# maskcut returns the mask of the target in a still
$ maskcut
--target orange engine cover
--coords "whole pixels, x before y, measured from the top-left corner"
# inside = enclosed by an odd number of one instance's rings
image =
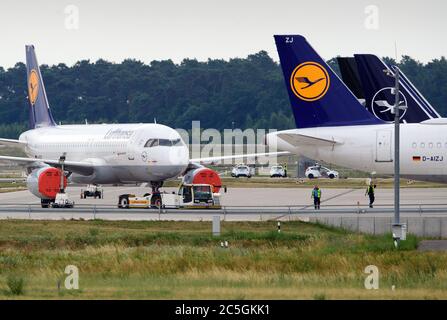
[[[40,194],[47,198],[54,199],[59,191],[60,189],[60,180],[61,170],[56,168],[46,168],[39,173],[38,178],[38,190]],[[64,177],[64,189],[67,185],[67,179],[68,178]]]
[[[191,171],[186,174],[184,178],[184,183],[191,184],[208,184],[213,186],[213,192],[218,193],[222,186],[222,182],[219,174],[215,171],[206,167],[202,167]]]

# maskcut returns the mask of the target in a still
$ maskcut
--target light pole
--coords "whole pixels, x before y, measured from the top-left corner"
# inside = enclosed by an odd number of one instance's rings
[[[399,226],[400,222],[400,151],[400,113],[399,104],[400,100],[399,87],[399,70],[396,65],[394,76],[395,80],[394,96],[395,94],[394,115],[395,113],[394,122],[395,139],[394,154],[394,160],[395,158],[394,167],[394,215],[394,224]]]
[[[403,230],[404,226],[400,222],[400,109],[404,110],[408,107],[406,105],[400,106],[400,89],[399,76],[400,70],[396,65],[394,68],[394,73],[387,69],[385,71],[387,74],[395,79],[394,94],[395,97],[394,106],[391,113],[394,113],[394,147],[394,222],[392,226],[393,238],[396,249],[399,245],[400,240],[405,240],[405,233]]]

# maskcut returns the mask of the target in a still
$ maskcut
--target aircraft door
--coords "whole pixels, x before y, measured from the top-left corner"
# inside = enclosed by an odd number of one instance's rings
[[[128,141],[127,156],[128,160],[135,160],[135,150],[138,146],[139,136],[139,134],[134,134]]]
[[[393,161],[392,152],[392,131],[390,130],[379,130],[376,134],[376,162],[391,162]]]

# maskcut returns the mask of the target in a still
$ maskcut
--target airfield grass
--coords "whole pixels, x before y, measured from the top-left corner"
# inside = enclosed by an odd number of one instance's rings
[[[394,249],[390,236],[372,236],[353,233],[321,225],[294,221],[282,223],[281,233],[276,232],[276,222],[222,222],[222,236],[212,237],[210,222],[172,222],[154,221],[150,222],[108,221],[57,221],[1,220],[0,225],[0,299],[267,299],[447,299],[447,253],[417,252],[417,238],[410,235],[399,250]],[[380,288],[376,290],[365,290],[364,283],[366,276],[364,270],[367,265],[377,265],[380,273]],[[76,265],[79,270],[79,290],[67,290],[64,286],[65,276],[64,271],[67,265]],[[220,241],[229,241],[229,248],[221,248]]]

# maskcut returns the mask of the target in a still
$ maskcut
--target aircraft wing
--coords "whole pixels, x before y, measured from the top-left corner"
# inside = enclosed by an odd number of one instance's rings
[[[23,141],[12,139],[10,139],[0,138],[0,145],[3,145],[13,147],[17,147],[23,150],[26,147],[27,143]]]
[[[29,165],[34,163],[37,165],[44,163],[53,167],[60,167],[59,160],[30,158],[22,157],[0,156],[0,161],[10,161],[16,163],[20,165]],[[94,170],[94,164],[86,162],[70,161],[65,161],[64,164],[65,169],[72,172],[78,173],[82,175],[89,175],[93,174]]]
[[[281,151],[279,152],[255,153],[251,154],[230,155],[228,156],[206,157],[202,158],[190,159],[190,163],[198,163],[202,164],[207,163],[212,163],[228,159],[252,158],[257,157],[274,156],[287,155],[291,153],[287,151]]]
[[[286,133],[281,133],[276,136],[290,144],[297,147],[304,145],[327,146],[332,146],[336,144],[341,144],[343,142],[335,140],[332,136],[331,138],[325,137],[313,136],[300,134]]]

